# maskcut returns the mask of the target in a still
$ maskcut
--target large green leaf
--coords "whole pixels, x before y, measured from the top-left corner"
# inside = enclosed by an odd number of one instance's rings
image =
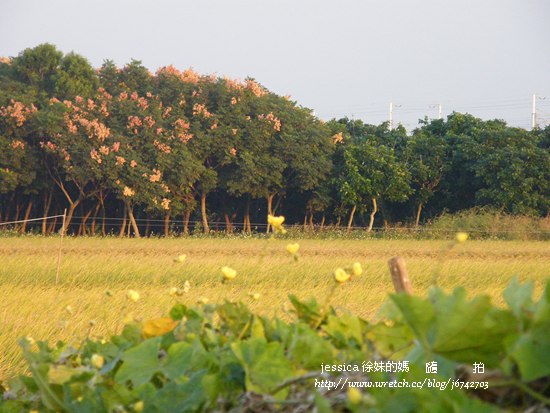
[[[156,337],[151,339],[146,340],[137,346],[126,351],[122,357],[123,363],[115,376],[115,380],[123,383],[130,380],[135,386],[139,386],[149,381],[153,375],[160,371],[159,356],[160,344],[163,337]]]
[[[247,390],[262,393],[270,393],[282,382],[292,376],[293,370],[291,365],[284,355],[284,348],[281,343],[275,342],[268,343],[264,340],[260,338],[256,338],[247,341],[235,342],[230,345],[235,355],[240,362],[245,372],[245,381]]]

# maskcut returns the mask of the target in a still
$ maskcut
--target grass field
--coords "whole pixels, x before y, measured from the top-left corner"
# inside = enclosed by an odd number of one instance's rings
[[[103,336],[120,331],[125,316],[130,313],[139,318],[153,318],[164,314],[176,300],[168,294],[170,287],[182,287],[187,279],[191,285],[190,292],[176,299],[190,305],[203,297],[215,302],[226,298],[245,301],[255,310],[268,315],[285,315],[288,294],[295,294],[302,298],[314,297],[323,302],[333,284],[332,273],[335,268],[361,262],[364,274],[339,287],[330,301],[333,305],[365,317],[372,317],[389,292],[393,290],[386,261],[396,255],[404,256],[416,294],[424,294],[433,279],[434,272],[438,273],[438,284],[447,290],[463,285],[471,295],[482,293],[490,295],[498,303],[502,303],[501,293],[511,278],[517,275],[522,281],[534,279],[537,296],[550,276],[550,243],[531,241],[469,241],[448,250],[446,241],[390,240],[300,240],[299,260],[295,262],[285,248],[289,240],[245,239],[123,239],[68,238],[64,240],[59,284],[55,286],[55,278],[59,238],[15,237],[0,239],[0,382],[24,370],[17,341],[19,337],[29,335],[38,339],[79,341],[88,335]],[[220,267],[227,265],[238,271],[238,276],[231,283],[222,285]],[[127,300],[124,295],[128,289],[138,290],[142,297],[136,304]],[[173,258],[181,254],[188,255],[184,263],[174,263]],[[262,297],[256,301],[249,297],[248,293],[259,293]],[[72,307],[72,315],[64,309],[68,306]],[[106,293],[107,289],[114,293],[111,298]]]

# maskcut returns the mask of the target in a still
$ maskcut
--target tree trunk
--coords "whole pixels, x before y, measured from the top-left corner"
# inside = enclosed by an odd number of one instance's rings
[[[87,221],[91,215],[94,210],[94,208],[92,208],[83,218],[79,232],[81,235],[86,236],[87,234],[86,225]]]
[[[55,232],[55,231],[57,224],[58,217],[56,216],[52,222],[47,230],[47,233],[50,233]],[[56,214],[57,216],[57,213]]]
[[[129,205],[127,209],[128,209],[128,213],[132,227],[134,232],[134,236],[137,238],[140,238],[140,234],[138,226],[133,213],[133,208]]]
[[[352,228],[353,221],[354,215],[356,211],[356,205],[354,205],[350,214],[350,216],[348,224],[348,232],[351,232]]]
[[[325,214],[323,214],[320,227],[320,231],[323,231],[325,222]]]
[[[69,226],[71,223],[74,212],[81,201],[80,197],[79,199],[78,199],[74,202],[70,203],[70,207],[67,214],[64,227],[62,227],[60,232],[66,234]]]
[[[312,232],[314,230],[313,217],[313,213],[314,212],[310,211],[309,221],[309,225]]]
[[[226,228],[226,232],[227,234],[231,234],[233,231],[233,227],[229,216],[227,212],[225,212],[224,217],[225,215]]]
[[[124,204],[123,221],[120,230],[119,237],[123,238],[125,234],[126,227],[127,221],[127,209],[126,204]]]
[[[304,216],[303,227],[303,232],[305,233],[307,229],[307,210]]]
[[[42,222],[42,235],[47,235],[47,218],[53,196],[51,193],[48,197],[48,192],[44,192],[44,208],[43,213],[44,218]]]
[[[147,215],[146,223],[145,232],[144,230],[144,235],[145,237],[149,237],[150,227],[150,220],[148,216]]]
[[[416,219],[415,226],[418,227],[419,225],[420,218],[423,205],[422,203],[419,203]]]
[[[243,231],[246,235],[246,233],[251,233],[249,232],[250,224],[250,199],[251,198],[247,197],[246,209],[245,210],[243,226]]]
[[[25,233],[27,225],[27,221],[29,218],[30,213],[32,208],[33,202],[34,201],[30,200],[27,207],[24,218],[24,222],[22,223],[21,232],[22,234]]]
[[[188,235],[189,233],[189,223],[191,214],[191,210],[188,208],[187,210],[186,208],[184,219],[184,226],[183,231],[185,235]]]
[[[268,215],[273,215],[272,207],[273,199],[275,195],[276,194],[268,194],[267,201],[267,209]],[[271,227],[268,223],[266,232],[269,232]]]
[[[208,234],[210,231],[208,223],[207,215],[206,210],[206,193],[203,192],[201,196],[201,213],[202,217],[203,229],[204,234]]]
[[[377,203],[376,198],[372,198],[373,206],[373,210],[371,214],[370,215],[370,219],[369,226],[367,232],[371,232],[373,226],[375,214],[376,214],[378,210],[377,207]]]
[[[102,222],[101,229],[103,238],[104,237],[106,237],[106,211],[104,205],[102,201]]]
[[[91,231],[91,235],[94,236],[96,235],[96,226],[97,216],[101,207],[101,203],[99,201],[95,209],[92,222]]]
[[[169,236],[170,215],[170,211],[167,211],[165,215],[164,222],[164,236],[167,237]]]

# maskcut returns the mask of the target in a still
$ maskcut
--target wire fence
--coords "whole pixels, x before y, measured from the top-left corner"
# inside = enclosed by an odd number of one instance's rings
[[[452,226],[447,228],[430,224],[417,226],[375,226],[370,229],[364,225],[338,225],[332,222],[325,224],[307,222],[303,223],[286,224],[286,228],[292,235],[305,234],[310,236],[331,235],[345,236],[347,234],[351,237],[364,236],[413,237],[428,238],[449,237],[461,230],[465,230],[473,236],[481,238],[528,239],[550,240],[550,226],[538,229],[532,228],[524,228],[518,229],[497,227],[477,228]],[[66,234],[71,235],[89,235],[93,236],[110,235],[121,235],[121,227],[125,227],[124,234],[129,235],[131,228],[129,219],[120,217],[84,216],[75,215],[66,226]],[[177,236],[204,236],[204,229],[202,220],[192,220],[172,219],[167,222],[163,219],[151,218],[135,218],[140,234],[146,236],[158,236],[162,235]],[[59,233],[65,225],[64,221],[65,215],[58,214],[44,217],[0,222],[0,231],[5,233],[22,232],[20,224],[25,224],[25,233],[35,234],[40,233],[46,234]],[[252,234],[266,234],[268,227],[267,222],[230,222],[214,220],[208,222],[210,235],[219,235],[239,233],[249,233],[249,228]]]

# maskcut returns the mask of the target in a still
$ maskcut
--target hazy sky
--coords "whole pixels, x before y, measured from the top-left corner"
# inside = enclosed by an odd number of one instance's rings
[[[190,66],[202,73],[214,73],[242,79],[249,75],[276,93],[289,95],[324,119],[347,116],[376,124],[389,118],[389,101],[395,102],[394,119],[410,129],[416,125],[419,118],[437,116],[436,104],[441,103],[444,116],[454,110],[471,113],[482,118],[501,118],[516,126],[530,127],[532,93],[547,99],[537,99],[539,122],[550,122],[550,0],[274,0],[120,1],[34,0],[0,0],[0,56],[15,56],[25,48],[49,41],[65,52],[74,51],[85,56],[98,68],[107,57],[122,66],[133,58],[140,60],[152,71],[171,63],[182,70]]]

